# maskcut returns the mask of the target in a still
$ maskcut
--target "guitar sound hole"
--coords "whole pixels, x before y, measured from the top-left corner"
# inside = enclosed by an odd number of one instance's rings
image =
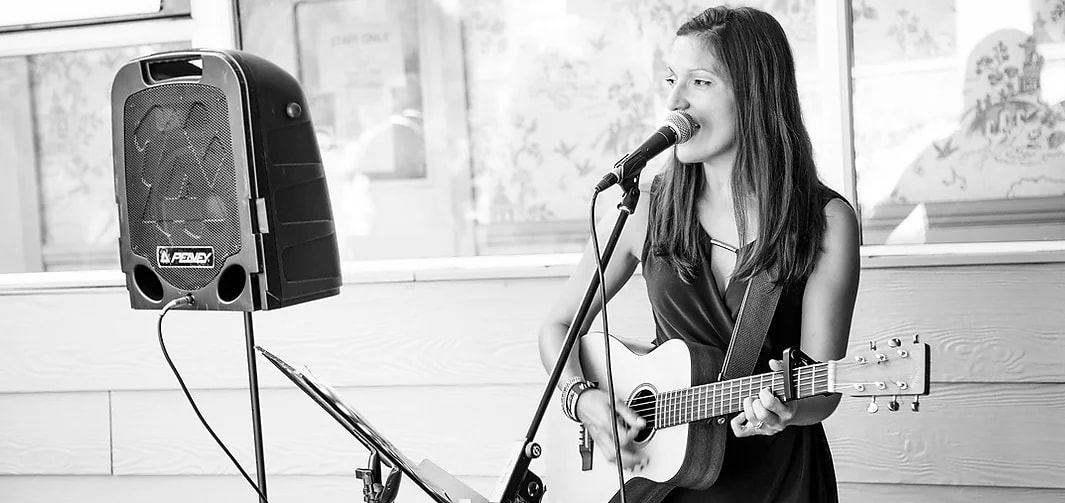
[[[647,389],[641,389],[636,392],[630,400],[630,407],[640,416],[646,421],[646,427],[641,430],[635,437],[635,442],[639,443],[647,440],[652,434],[655,428],[656,423],[655,410],[657,402],[657,398],[651,390]]]

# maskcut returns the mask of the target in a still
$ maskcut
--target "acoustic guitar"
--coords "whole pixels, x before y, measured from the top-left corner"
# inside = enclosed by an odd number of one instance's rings
[[[878,348],[876,344],[839,360],[824,362],[798,361],[785,354],[786,370],[712,383],[723,356],[716,348],[688,344],[680,340],[669,340],[648,352],[635,350],[610,336],[615,392],[648,424],[636,437],[635,444],[646,461],[641,468],[626,470],[625,479],[640,478],[697,489],[709,487],[717,476],[709,464],[720,461],[729,419],[742,410],[743,400],[769,387],[780,400],[793,400],[834,393],[871,399],[869,412],[877,411],[876,397],[890,397],[889,409],[898,410],[898,397],[915,396],[911,410],[918,411],[918,395],[928,395],[929,349],[915,337],[912,342],[895,338]],[[608,502],[618,490],[617,469],[591,443],[582,426],[566,418],[558,405],[549,409],[538,440],[543,448],[543,468],[547,500],[557,503],[582,502]],[[581,368],[589,381],[597,381],[606,389],[603,334],[591,333],[580,339]]]

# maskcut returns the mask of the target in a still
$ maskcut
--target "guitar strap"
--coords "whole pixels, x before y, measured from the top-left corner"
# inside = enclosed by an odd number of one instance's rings
[[[764,270],[752,277],[746,287],[719,376],[719,381],[749,376],[753,373],[779,300],[781,290],[773,281],[777,270],[775,266],[770,270]],[[628,480],[625,485],[626,501],[636,503],[659,503],[665,499],[676,486],[666,483],[658,483],[639,477]],[[727,422],[720,424],[714,419],[709,426],[717,431],[719,441],[714,444],[723,451],[724,441],[728,426]],[[615,494],[610,503],[620,503],[620,494]],[[714,455],[720,461],[723,457],[723,452],[719,452]],[[716,462],[713,470],[720,470],[720,462]],[[699,427],[704,426],[693,423],[690,427]]]
[[[775,266],[772,271],[764,270],[757,274],[748,282],[733,329],[729,345],[718,381],[750,376],[753,373],[779,300],[780,290],[773,282],[772,278],[775,274]]]

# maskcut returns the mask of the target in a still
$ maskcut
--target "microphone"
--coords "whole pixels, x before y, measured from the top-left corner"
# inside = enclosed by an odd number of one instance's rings
[[[690,115],[682,111],[672,111],[665,117],[665,123],[642,144],[617,162],[612,170],[605,175],[595,187],[595,192],[600,192],[626,178],[637,176],[649,160],[675,144],[680,144],[689,140],[700,127]]]

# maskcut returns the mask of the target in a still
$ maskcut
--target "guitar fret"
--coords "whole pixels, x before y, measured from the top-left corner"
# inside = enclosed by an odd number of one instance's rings
[[[704,411],[703,392],[702,388],[694,388],[695,402],[695,406],[693,410],[693,420],[698,418],[703,415]]]
[[[668,425],[672,426],[672,417],[671,417],[673,409],[672,408],[672,392],[668,395],[666,404],[667,408],[666,415],[666,421]]]
[[[694,420],[698,413],[698,390],[693,388],[689,390],[689,401],[687,405],[687,413],[690,421]]]
[[[670,416],[670,420],[675,424],[681,424],[681,421],[678,421],[676,410],[676,395],[682,391],[677,390],[673,392],[673,397],[672,412]]]
[[[716,402],[711,401],[710,406],[710,417],[712,417],[717,416],[716,411]],[[713,392],[711,387],[711,389],[707,391],[709,392],[711,396],[714,396]]]
[[[701,411],[701,398],[700,390],[696,388],[692,388],[691,393],[691,402],[689,405],[689,416],[693,422],[698,417]]]
[[[814,373],[807,371],[809,379],[809,395],[814,395]],[[802,392],[798,394],[802,397]],[[802,374],[802,370],[800,370],[799,373]],[[801,381],[799,387],[802,387]]]
[[[692,418],[692,413],[693,393],[691,389],[687,389],[685,395],[685,402],[684,411],[685,417],[687,422],[690,422]]]
[[[686,391],[682,389],[678,397],[678,408],[677,412],[678,418],[678,423],[682,425],[685,421],[684,410],[685,397]]]
[[[674,411],[673,414],[673,418],[674,424],[681,424],[681,400],[680,396],[683,390],[678,390],[674,395],[674,402],[673,407]]]
[[[669,408],[669,402],[668,404],[669,397],[669,393],[667,392],[663,394],[662,405],[662,414],[660,415],[660,419],[663,427],[669,426],[668,420]]]
[[[740,382],[736,382],[731,386],[732,390],[730,393],[730,400],[734,403],[737,398],[741,396],[742,391]]]
[[[660,400],[661,412],[658,417],[661,426],[664,427],[668,425],[668,393],[662,393]]]
[[[678,424],[683,424],[685,421],[685,412],[684,407],[686,391],[682,390],[678,396],[678,405],[677,410]]]
[[[663,403],[663,411],[662,420],[664,425],[670,426],[669,421],[669,415],[671,410],[669,406],[669,399],[670,393],[665,394],[665,399]]]
[[[731,388],[729,395],[729,408],[734,410],[735,408],[736,399],[740,394],[737,389],[738,383],[734,383],[730,388]]]
[[[676,391],[670,393],[670,409],[669,420],[671,425],[679,424],[676,421]]]
[[[696,388],[691,388],[689,392],[689,402],[687,407],[688,411],[689,421],[694,421],[697,417],[699,413],[699,408],[700,404],[699,397],[699,390]]]
[[[682,424],[682,397],[683,390],[679,390],[674,396],[674,416],[673,414],[675,424]]]
[[[711,405],[710,401],[711,395],[709,392],[709,388],[705,387],[701,387],[701,394],[702,392],[700,413],[698,419],[705,419],[710,417],[711,409]]]
[[[675,393],[670,393],[670,414],[669,418],[672,426],[675,422],[676,406]]]
[[[809,394],[802,394],[802,383],[800,379],[799,386],[800,391],[798,396],[808,396],[814,394],[814,374],[813,369],[809,369],[811,370],[806,370],[806,376],[809,380]],[[804,372],[800,369],[799,373],[800,375]]]

